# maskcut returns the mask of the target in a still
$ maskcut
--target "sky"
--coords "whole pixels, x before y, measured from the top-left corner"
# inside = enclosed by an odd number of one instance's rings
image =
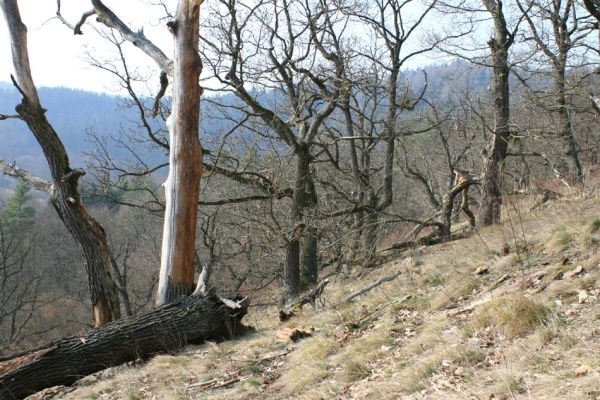
[[[28,46],[34,81],[37,86],[60,86],[113,94],[126,94],[116,83],[115,79],[107,73],[90,66],[87,54],[93,54],[97,60],[107,60],[114,57],[114,53],[99,36],[94,28],[102,26],[90,17],[82,29],[85,35],[73,35],[72,31],[55,17],[56,9],[56,1],[48,0],[18,0],[21,16],[28,29]],[[110,8],[134,31],[143,27],[145,35],[170,57],[172,52],[172,37],[161,18],[166,15],[162,6],[153,5],[160,0],[105,0],[104,3]],[[0,15],[0,82],[10,82],[10,75],[13,71],[8,32],[4,19]],[[156,77],[158,69],[148,56],[127,42],[124,46],[130,70],[136,69],[146,76],[152,74]],[[83,13],[91,8],[90,0],[62,0],[62,15],[73,25],[78,21]],[[415,67],[442,60],[428,55],[417,57],[409,67]],[[164,0],[171,9],[175,8],[176,0]],[[155,90],[158,82],[150,82]],[[420,9],[416,4],[413,11]],[[418,40],[414,45],[419,46]]]
[[[44,0],[19,0],[19,4],[22,20],[28,28],[28,43],[33,79],[37,86],[63,86],[101,92],[113,93],[118,90],[115,81],[106,73],[100,73],[86,61],[86,52],[91,52],[96,57],[112,57],[106,45],[91,26],[98,26],[91,16],[90,23],[82,28],[84,35],[73,35],[72,31],[55,18],[56,10],[56,1]],[[162,7],[149,5],[149,1],[135,0],[107,0],[103,2],[111,9],[135,31],[143,26],[145,35],[161,48],[166,55],[171,55],[171,35],[160,18],[166,14]],[[4,19],[0,17],[0,81],[10,82],[10,75],[13,71],[8,32]],[[72,0],[62,0],[62,15],[74,25],[85,11],[91,9],[90,1]],[[148,71],[157,69],[151,60],[138,49],[129,44],[126,49],[128,59],[132,64]]]

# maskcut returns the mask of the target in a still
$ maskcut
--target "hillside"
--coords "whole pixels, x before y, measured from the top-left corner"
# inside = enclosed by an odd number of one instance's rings
[[[145,133],[139,127],[139,117],[136,110],[130,106],[129,101],[122,97],[61,87],[44,87],[39,89],[42,103],[48,110],[47,115],[63,142],[74,165],[83,168],[90,159],[88,154],[94,152],[96,144],[90,135],[91,133],[105,140],[104,144],[112,157],[124,163],[135,161],[135,157],[127,150],[126,144],[142,154],[146,162],[159,164],[166,160],[165,152],[150,146],[132,145],[131,137],[135,137],[139,141],[145,139]],[[25,124],[20,121],[10,119],[0,122],[0,159],[6,160],[43,177],[49,178],[46,164],[39,146]],[[489,82],[489,75],[484,69],[470,66],[466,62],[457,61],[448,64],[432,65],[425,68],[427,74],[429,91],[426,97],[448,98],[459,84],[469,84],[473,91],[483,90]],[[240,101],[233,95],[225,93],[207,98],[202,104],[202,121],[203,145],[207,150],[221,145],[222,132],[230,130],[243,117],[243,113],[235,110],[232,105],[241,106]],[[0,114],[13,114],[20,97],[12,85],[0,81]],[[405,79],[415,91],[420,90],[424,83],[423,70],[406,70]],[[0,175],[0,187],[12,187],[13,180]],[[276,102],[271,92],[261,94],[261,99],[267,103]],[[256,140],[251,132],[245,140],[249,142]],[[244,138],[243,128],[237,128],[237,134]],[[238,150],[242,153],[247,149],[242,145],[238,145]],[[164,128],[164,122],[156,120],[157,125]],[[220,110],[217,104],[225,105],[225,111]]]
[[[336,278],[324,291],[325,306],[315,313],[309,305],[295,318],[280,324],[275,307],[253,307],[244,321],[256,331],[233,341],[191,347],[181,354],[159,356],[145,363],[114,368],[83,379],[73,388],[55,388],[31,397],[37,399],[334,399],[600,399],[600,195],[595,186],[569,193],[535,208],[537,196],[507,198],[506,219],[502,225],[483,230],[467,239],[388,256],[391,261],[366,273],[356,268],[357,275],[347,279]],[[397,279],[383,284],[348,303],[336,306],[342,297],[382,277],[401,271]],[[308,329],[308,337],[290,341],[290,328]]]

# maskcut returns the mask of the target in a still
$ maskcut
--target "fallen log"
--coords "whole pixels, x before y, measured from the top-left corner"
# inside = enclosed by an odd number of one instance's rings
[[[46,388],[58,385],[68,385],[85,376],[109,367],[140,359],[145,359],[156,354],[174,352],[189,344],[200,343],[206,340],[220,340],[233,337],[242,328],[241,320],[247,311],[248,301],[245,299],[227,304],[217,297],[189,296],[151,311],[119,320],[89,331],[81,335],[58,339],[40,347],[7,357],[0,357],[0,400],[20,399]]]

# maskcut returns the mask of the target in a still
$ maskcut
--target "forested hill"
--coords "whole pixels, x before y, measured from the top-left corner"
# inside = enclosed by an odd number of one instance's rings
[[[41,88],[39,92],[42,103],[48,111],[47,116],[60,136],[69,153],[74,166],[81,166],[84,162],[82,153],[90,149],[90,144],[87,139],[86,130],[91,129],[101,135],[117,131],[133,117],[132,111],[114,112],[118,106],[118,98],[109,95],[64,88]],[[18,120],[5,120],[0,123],[0,158],[10,162],[16,162],[18,166],[22,167],[42,176],[47,176],[46,162],[39,146],[25,124]],[[21,100],[17,91],[7,84],[3,83],[0,87],[0,114],[14,114],[15,105]],[[6,178],[1,178],[0,184],[5,185],[9,182]]]
[[[137,114],[134,109],[123,107],[123,99],[115,96],[60,87],[55,88],[41,88],[39,91],[43,106],[48,110],[47,115],[67,149],[73,166],[80,167],[85,166],[86,160],[85,152],[93,151],[95,144],[90,141],[89,132],[94,132],[98,137],[119,136],[119,130],[132,131],[136,129]],[[17,120],[5,120],[0,122],[0,158],[9,162],[16,162],[17,165],[43,177],[48,177],[46,163],[39,146],[24,123]],[[426,68],[428,87],[425,97],[439,99],[445,98],[455,92],[456,85],[468,81],[472,91],[483,91],[489,82],[489,74],[485,69],[473,67],[461,60],[448,64],[432,65]],[[14,114],[14,107],[21,100],[18,92],[8,83],[0,81],[0,114]],[[404,74],[404,82],[416,91],[423,87],[425,76],[422,70],[407,70]],[[205,130],[216,134],[232,124],[216,119],[206,120],[212,113],[203,113]],[[122,146],[113,141],[106,141],[112,157],[125,158],[129,155]],[[12,186],[15,182],[0,175],[0,187]],[[148,155],[153,162],[164,155],[159,151]],[[227,95],[218,101],[226,103],[236,101]]]

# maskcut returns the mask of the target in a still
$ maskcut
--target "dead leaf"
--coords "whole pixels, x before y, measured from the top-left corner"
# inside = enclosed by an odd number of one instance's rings
[[[584,364],[580,365],[575,371],[576,376],[582,376],[587,375],[590,370],[590,367]]]
[[[479,269],[478,267],[474,273],[474,274],[479,275],[484,275],[489,273],[489,268],[486,266],[480,266]]]
[[[287,312],[283,310],[279,310],[279,320],[282,322],[286,321],[296,316],[296,314],[292,311]]]
[[[585,290],[580,290],[578,293],[578,303],[580,304],[584,303],[588,300],[589,296],[587,291]]]
[[[277,334],[277,341],[284,343],[290,341],[297,341],[303,338],[312,336],[315,329],[313,326],[308,328],[304,327],[297,327],[295,328],[284,328],[280,330]]]

